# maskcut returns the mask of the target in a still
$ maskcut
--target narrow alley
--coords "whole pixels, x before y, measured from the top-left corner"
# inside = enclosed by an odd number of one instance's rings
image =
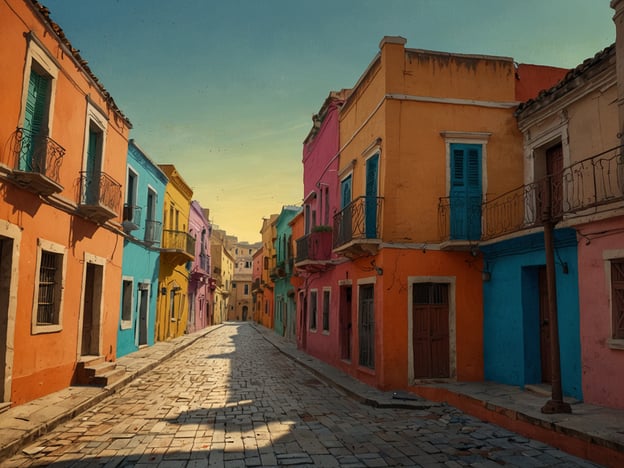
[[[1,466],[7,467],[36,466],[149,466],[172,467],[198,466],[233,467],[262,466],[479,466],[596,466],[539,442],[530,440],[493,425],[482,422],[447,405],[435,405],[427,409],[379,409],[360,404],[319,380],[301,366],[286,358],[249,323],[227,323],[128,385],[119,392],[40,438]]]

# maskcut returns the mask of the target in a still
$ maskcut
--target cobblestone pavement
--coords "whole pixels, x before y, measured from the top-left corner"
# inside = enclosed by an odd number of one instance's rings
[[[42,437],[18,455],[5,461],[1,466],[108,467],[143,466],[173,467],[322,466],[378,467],[387,466],[457,466],[497,467],[502,466],[597,466],[539,442],[533,441],[466,415],[451,407],[441,406],[425,410],[379,409],[359,404],[318,380],[308,372],[280,353],[248,324],[228,324],[208,335],[90,410]]]

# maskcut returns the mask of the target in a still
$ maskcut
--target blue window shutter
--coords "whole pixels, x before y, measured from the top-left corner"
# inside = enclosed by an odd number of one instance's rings
[[[451,221],[450,227],[451,239],[478,240],[481,234],[481,203],[482,199],[481,154],[481,145],[469,144],[451,144],[451,187],[450,191]]]

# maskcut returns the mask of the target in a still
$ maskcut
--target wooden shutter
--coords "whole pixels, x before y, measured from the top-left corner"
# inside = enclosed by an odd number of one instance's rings
[[[611,261],[611,274],[612,296],[612,312],[613,328],[612,337],[615,339],[624,339],[624,260]]]

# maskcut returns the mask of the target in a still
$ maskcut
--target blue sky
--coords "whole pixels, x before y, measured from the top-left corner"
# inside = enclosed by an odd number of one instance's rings
[[[301,155],[303,141],[311,126],[311,117],[319,108],[330,91],[353,86],[378,50],[378,43],[384,35],[399,35],[407,38],[407,47],[453,52],[509,56],[518,62],[573,67],[615,41],[615,32],[608,0],[197,0],[41,0],[124,112],[133,123],[132,138],[158,163],[174,163],[194,192],[194,198],[211,211],[211,221],[240,239],[252,242],[259,240],[262,218],[281,210],[282,205],[300,204],[303,196]]]

